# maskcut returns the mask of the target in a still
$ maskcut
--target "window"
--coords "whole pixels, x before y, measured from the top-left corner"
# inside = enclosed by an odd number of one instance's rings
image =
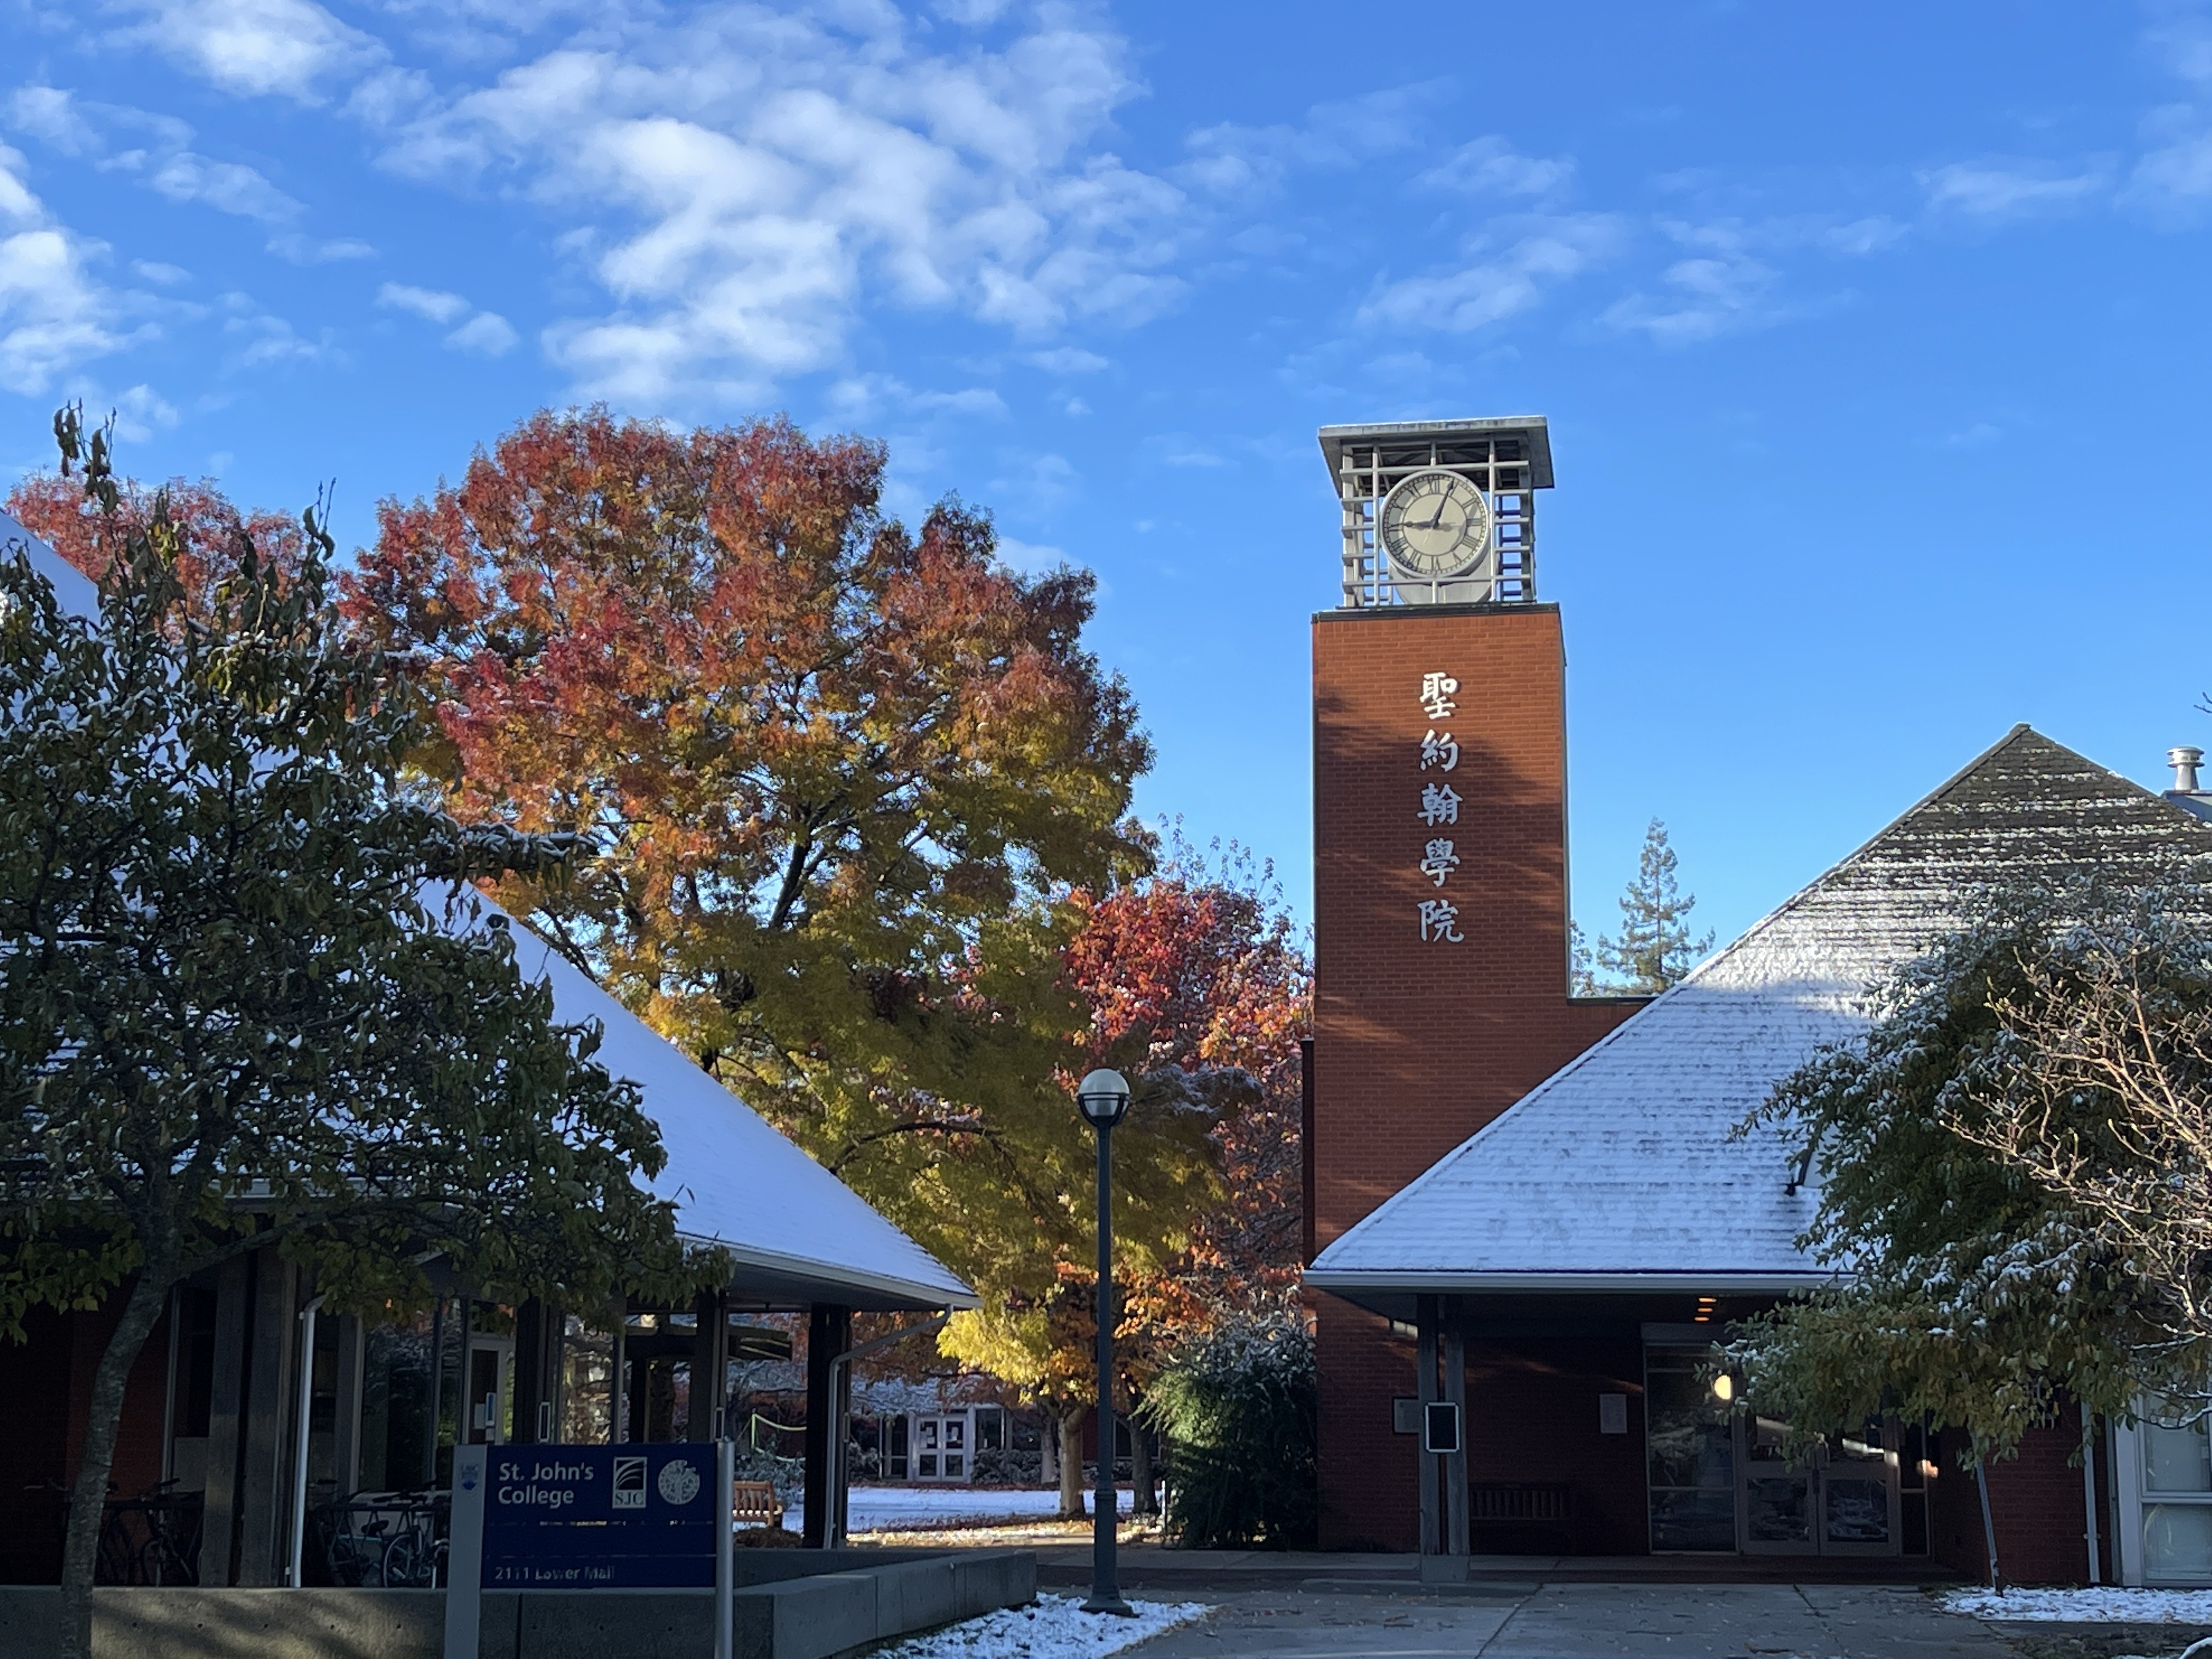
[[[612,1336],[574,1313],[564,1316],[558,1364],[557,1392],[557,1439],[569,1444],[604,1445],[611,1442],[614,1417],[613,1394],[614,1364]]]
[[[2148,1582],[2212,1582],[2212,1438],[2208,1438],[2206,1420],[2201,1416],[2192,1420],[2165,1423],[2144,1420],[2137,1434],[2141,1454],[2142,1570]]]

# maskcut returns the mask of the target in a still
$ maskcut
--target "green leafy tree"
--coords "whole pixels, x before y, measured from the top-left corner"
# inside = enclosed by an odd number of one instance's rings
[[[1657,994],[1678,983],[1714,943],[1711,933],[1693,938],[1686,921],[1697,901],[1679,890],[1676,854],[1670,846],[1664,823],[1656,817],[1650,822],[1639,856],[1638,872],[1620,897],[1621,924],[1619,937],[1601,936],[1595,951],[1598,965],[1627,992]],[[1585,972],[1578,975],[1577,990],[1583,994],[1598,988]]]
[[[522,835],[465,830],[402,775],[403,761],[428,734],[421,705],[374,653],[343,642],[324,604],[330,541],[311,512],[289,578],[259,558],[250,538],[222,552],[234,574],[189,599],[179,576],[185,540],[158,495],[107,562],[96,621],[67,615],[20,547],[0,567],[0,1330],[20,1340],[28,1309],[121,1306],[96,1368],[65,1534],[64,1654],[86,1659],[98,1533],[129,1370],[177,1284],[245,1250],[275,1246],[308,1265],[340,1307],[427,1296],[417,1258],[437,1251],[468,1281],[588,1306],[625,1284],[673,1293],[688,1281],[667,1208],[637,1185],[663,1158],[634,1090],[592,1060],[597,1033],[556,1024],[546,988],[521,980],[503,920],[481,912],[467,882],[521,869],[546,876],[563,849]],[[60,422],[65,457],[106,511],[117,505],[104,433],[85,439],[71,413]]]
[[[2071,1397],[2087,1413],[2130,1416],[2148,1391],[2191,1417],[2212,1406],[2212,945],[2202,926],[2212,894],[2112,893],[2084,881],[2055,895],[2011,897],[1901,970],[1877,993],[1875,1022],[1862,1041],[1822,1053],[1783,1084],[1747,1133],[1778,1126],[1799,1140],[1802,1176],[1818,1179],[1820,1205],[1803,1243],[1840,1273],[1834,1285],[1751,1321],[1729,1351],[1759,1412],[1797,1425],[1800,1438],[1887,1410],[1963,1429],[1971,1467],[2014,1454],[2025,1433]]]

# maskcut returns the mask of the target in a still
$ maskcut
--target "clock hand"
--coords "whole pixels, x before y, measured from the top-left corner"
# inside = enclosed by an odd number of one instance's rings
[[[1421,527],[1425,529],[1434,529],[1437,527],[1445,507],[1449,504],[1449,495],[1440,496],[1437,508],[1426,524]]]

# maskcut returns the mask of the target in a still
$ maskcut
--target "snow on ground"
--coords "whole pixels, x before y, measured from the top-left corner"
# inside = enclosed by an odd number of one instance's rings
[[[2098,1623],[2172,1623],[2212,1626],[2212,1591],[2098,1588],[2070,1589],[2010,1589],[2000,1594],[1985,1589],[1960,1589],[1944,1592],[1938,1600],[1946,1611],[1984,1620]]]
[[[1212,1608],[1203,1602],[1166,1603],[1131,1601],[1134,1618],[1085,1613],[1078,1598],[1045,1595],[1030,1607],[1001,1610],[880,1650],[876,1659],[1092,1659],[1119,1652],[1170,1628],[1203,1617]]]
[[[894,1528],[928,1528],[988,1520],[1049,1520],[1058,1513],[1057,1489],[978,1489],[958,1487],[856,1486],[849,1488],[848,1528],[854,1534]],[[803,1503],[794,1501],[787,1510],[785,1526],[793,1531],[804,1528]],[[1117,1492],[1119,1510],[1124,1514],[1131,1513],[1134,1494],[1126,1490]],[[1092,1494],[1085,1492],[1086,1509]]]

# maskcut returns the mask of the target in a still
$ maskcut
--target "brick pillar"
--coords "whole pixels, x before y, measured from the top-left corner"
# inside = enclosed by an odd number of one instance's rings
[[[1322,612],[1314,618],[1316,1000],[1310,1140],[1312,1242],[1321,1250],[1636,1009],[1638,1000],[1570,997],[1564,643],[1557,605],[1419,605]],[[1413,1548],[1419,1535],[1415,1481],[1377,1492],[1381,1471],[1413,1462],[1390,1435],[1388,1378],[1403,1376],[1407,1358],[1390,1349],[1383,1322],[1320,1297],[1322,1541]],[[1451,913],[1432,912],[1425,939],[1421,906],[1443,902]],[[1425,790],[1446,791],[1425,815]]]

